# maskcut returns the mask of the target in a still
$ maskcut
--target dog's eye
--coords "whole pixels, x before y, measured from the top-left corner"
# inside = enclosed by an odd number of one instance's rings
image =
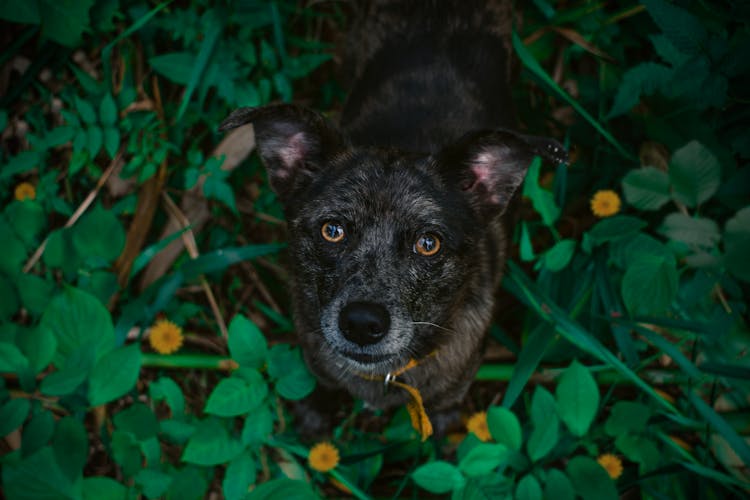
[[[345,235],[344,226],[336,222],[325,222],[321,228],[321,233],[324,239],[329,242],[336,243],[340,242],[344,239]]]
[[[441,243],[438,237],[432,234],[427,233],[427,234],[420,235],[414,245],[414,252],[424,256],[431,256],[436,254],[440,249]]]

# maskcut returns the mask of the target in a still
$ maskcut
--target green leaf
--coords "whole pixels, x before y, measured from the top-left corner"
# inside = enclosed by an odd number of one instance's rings
[[[0,342],[0,373],[15,373],[28,366],[29,362],[17,346],[8,342]]]
[[[556,446],[559,438],[559,419],[555,413],[549,413],[539,423],[535,423],[534,428],[527,442],[527,451],[530,459],[535,462],[544,457]]]
[[[74,246],[81,256],[102,260],[108,263],[115,260],[123,250],[125,243],[125,232],[120,222],[112,211],[103,209],[99,204],[96,207],[83,216],[79,222],[74,226],[73,241]]]
[[[42,28],[42,35],[68,47],[75,47],[80,43],[82,34],[88,25],[88,12],[95,0],[39,0],[39,10]]]
[[[543,324],[534,327],[519,355],[505,393],[502,404],[507,408],[511,407],[522,393],[526,384],[536,369],[548,348],[556,341],[553,329]]]
[[[246,500],[274,500],[278,499],[293,500],[318,500],[319,498],[306,481],[301,481],[284,478],[282,479],[274,479],[261,484],[246,496]]]
[[[718,188],[721,181],[721,167],[719,161],[712,152],[695,139],[673,153],[669,166],[669,176],[673,189],[673,198],[689,207],[695,207],[711,198]]]
[[[624,239],[611,243],[611,259],[619,268],[626,269],[635,262],[644,258],[665,259],[669,260],[674,258],[672,251],[665,245],[658,240],[649,235],[643,233],[639,233],[627,240]]]
[[[259,406],[267,395],[268,387],[260,373],[251,369],[245,369],[243,376],[248,375],[250,380],[244,380],[237,377],[231,377],[220,381],[211,393],[206,404],[205,413],[226,417],[238,416],[249,412]]]
[[[282,377],[291,372],[301,370],[306,368],[298,348],[293,348],[286,344],[276,344],[269,350],[268,365],[268,373],[272,378],[277,379]]]
[[[607,121],[608,120],[626,113],[632,109],[639,102],[642,95],[652,95],[656,92],[667,88],[672,79],[673,70],[661,64],[650,62],[638,64],[626,71],[622,77],[613,105],[606,117]]]
[[[615,441],[615,447],[630,461],[640,464],[640,473],[644,474],[654,470],[658,467],[662,458],[660,453],[654,442],[647,438],[642,436],[630,434],[622,434],[617,437]]]
[[[3,492],[6,498],[15,500],[72,499],[80,497],[80,493],[74,484],[61,470],[53,452],[50,447],[45,447],[35,453],[17,462],[8,462],[3,464],[2,475]]]
[[[559,241],[544,254],[544,264],[547,269],[552,272],[557,272],[565,268],[569,263],[574,254],[576,246],[575,240],[569,239],[564,239]]]
[[[631,170],[622,180],[623,191],[626,201],[631,205],[641,210],[658,210],[670,200],[669,175],[664,171],[654,167],[648,166],[643,168]]]
[[[597,384],[587,368],[574,360],[561,376],[555,392],[559,417],[573,434],[580,437],[586,434],[597,413],[599,401],[599,392]]]
[[[550,469],[547,473],[544,490],[544,495],[546,499],[563,500],[575,500],[575,492],[571,483],[567,476],[561,471],[557,469]]]
[[[167,491],[172,483],[173,479],[171,475],[152,469],[141,469],[135,476],[135,481],[145,496],[150,499],[162,497]]]
[[[465,479],[457,467],[447,462],[440,460],[436,460],[420,466],[412,473],[412,478],[418,486],[432,493],[441,494],[449,492],[460,487],[465,483]]]
[[[519,251],[520,257],[523,262],[529,262],[534,260],[536,256],[533,249],[533,245],[531,239],[528,228],[528,224],[523,220],[521,223],[521,233],[519,245]]]
[[[724,241],[725,254],[724,258],[724,262],[729,270],[737,277],[747,282],[750,282],[750,259],[747,258],[750,253],[750,207],[745,207],[737,212],[734,217],[728,220],[725,226]]]
[[[52,442],[52,447],[61,471],[73,482],[80,476],[87,461],[89,449],[87,434],[85,427],[80,421],[73,417],[64,417],[58,422]]]
[[[133,477],[142,467],[143,459],[139,444],[132,434],[115,429],[112,433],[111,446],[111,455],[115,462],[120,465],[123,475],[127,478]]]
[[[64,366],[59,370],[51,373],[44,377],[40,386],[40,391],[44,394],[55,396],[62,396],[70,394],[78,388],[87,378],[94,364],[94,358],[93,346],[82,346],[72,353],[67,359]]]
[[[576,456],[570,460],[567,466],[566,471],[577,493],[585,500],[616,500],[619,498],[615,487],[615,483],[611,480],[604,468],[591,458],[582,456]]]
[[[17,277],[16,287],[17,285],[22,303],[31,314],[36,315],[41,315],[48,305],[55,290],[55,284],[40,277],[32,274],[22,274]]]
[[[289,400],[299,400],[309,395],[314,389],[316,385],[316,378],[304,367],[289,372],[281,377],[276,382],[275,389],[282,398]]]
[[[539,384],[535,389],[534,393],[532,397],[531,408],[530,414],[532,423],[536,426],[540,426],[547,421],[550,414],[556,414],[557,410],[556,406],[556,402],[553,395],[546,389]]]
[[[597,245],[602,243],[621,240],[622,239],[628,238],[637,233],[648,225],[645,221],[636,217],[623,215],[616,215],[599,221],[588,233],[593,243]]]
[[[12,22],[28,24],[39,24],[41,20],[39,10],[39,4],[36,2],[23,2],[16,0],[2,0],[0,3],[0,19],[5,19]],[[6,129],[3,125],[0,129]]]
[[[160,432],[164,434],[170,442],[181,444],[185,443],[195,432],[196,427],[191,424],[184,421],[175,419],[171,419],[160,420]]]
[[[96,359],[100,358],[114,347],[114,330],[110,314],[100,301],[88,294],[72,287],[67,287],[57,296],[53,298],[41,319],[41,325],[53,332],[57,340],[58,346],[53,362],[59,368],[71,354],[82,346],[93,346]]]
[[[16,398],[8,400],[0,409],[0,436],[4,437],[14,430],[20,427],[25,421],[31,408],[31,402],[27,399]]]
[[[138,441],[143,441],[156,436],[159,429],[159,424],[156,416],[150,408],[142,403],[135,403],[117,413],[113,416],[113,422],[118,430],[131,433]]]
[[[161,377],[149,385],[149,393],[152,400],[156,401],[165,400],[171,411],[173,417],[178,419],[183,417],[185,413],[185,399],[181,389],[178,384],[168,377]]]
[[[246,415],[241,437],[242,444],[256,448],[263,444],[268,437],[272,434],[273,430],[274,416],[270,409],[266,405],[262,405],[254,411]]]
[[[259,369],[265,365],[267,356],[268,348],[265,338],[257,326],[252,322],[242,315],[239,314],[234,317],[230,323],[228,331],[228,344],[230,355],[240,366]]]
[[[92,125],[97,123],[97,116],[93,106],[87,101],[76,96],[74,100],[75,107],[83,122],[88,125]]]
[[[744,464],[750,463],[750,446],[745,440],[730,424],[700,397],[692,391],[688,393],[688,399],[693,406],[703,418],[706,423],[712,427],[722,436]]]
[[[615,437],[630,432],[637,433],[645,430],[647,422],[651,415],[651,411],[649,407],[641,403],[626,401],[619,401],[611,409],[610,415],[605,424],[605,432],[610,436]]]
[[[621,291],[624,303],[631,315],[663,315],[670,306],[677,293],[678,279],[675,259],[671,255],[667,257],[659,257],[645,256],[640,258],[629,265],[622,280]]]
[[[255,483],[256,471],[255,462],[251,454],[245,452],[236,457],[228,464],[222,485],[222,491],[226,500],[241,500],[246,497],[249,487]]]
[[[674,45],[678,49],[688,54],[700,54],[704,52],[708,33],[702,21],[688,11],[672,3],[662,0],[644,0],[643,2],[654,21]]]
[[[21,202],[15,201],[10,203],[6,208],[5,214],[14,230],[15,234],[20,238],[29,249],[36,246],[38,234],[44,229],[47,223],[47,214],[42,206],[38,201],[30,200],[26,200]]]
[[[104,147],[106,152],[110,158],[114,158],[118,151],[120,144],[120,133],[118,129],[112,126],[108,126],[103,128],[103,135]]]
[[[74,133],[74,128],[70,126],[58,126],[47,133],[44,137],[44,141],[47,148],[51,148],[59,146],[72,140]]]
[[[141,361],[141,353],[139,344],[132,344],[114,350],[108,353],[99,360],[93,368],[89,382],[89,401],[92,406],[97,406],[107,403],[124,395],[134,387],[140,373]]]
[[[100,103],[99,112],[100,123],[103,125],[113,125],[116,123],[118,116],[117,106],[114,99],[110,93],[106,93]]]
[[[535,157],[530,166],[524,180],[523,189],[523,195],[529,197],[535,210],[539,213],[542,218],[543,222],[547,227],[552,226],[560,214],[560,209],[556,204],[554,200],[554,196],[548,191],[539,186],[539,177],[541,165],[541,158]]]
[[[20,308],[20,302],[14,285],[0,274],[0,324],[11,318]],[[6,366],[2,360],[0,357],[0,367]],[[3,368],[0,368],[0,372],[2,372]]]
[[[92,126],[87,129],[87,144],[86,148],[93,160],[102,148],[104,138],[102,129],[97,126]]]
[[[469,477],[482,476],[491,472],[507,461],[508,453],[508,448],[502,444],[479,443],[466,454],[460,461],[458,465],[459,470]]]
[[[519,482],[516,488],[515,495],[515,500],[542,500],[542,490],[536,478],[531,474],[526,474]]]
[[[32,416],[30,420],[24,427],[21,440],[22,446],[21,450],[23,456],[29,456],[48,444],[54,433],[55,429],[55,419],[50,411],[42,410]]]
[[[156,56],[149,59],[149,63],[155,71],[169,80],[175,83],[183,85],[187,85],[190,79],[193,68],[195,65],[195,55],[189,52],[175,52]]]
[[[697,217],[693,217],[679,212],[675,212],[666,216],[661,228],[664,234],[670,239],[683,242],[689,245],[694,245],[708,249],[715,247],[718,243],[720,239],[720,235],[718,226],[712,219]]]
[[[45,369],[53,359],[57,346],[57,341],[53,333],[46,327],[40,325],[27,331],[16,340],[18,346],[28,361],[30,366],[34,373],[38,373]]]
[[[83,500],[126,500],[128,497],[128,490],[126,486],[109,477],[104,476],[84,477],[82,486]]]
[[[202,422],[200,426],[188,442],[182,456],[183,461],[199,465],[209,466],[221,464],[230,461],[242,451],[243,447],[239,441],[230,438],[226,429],[219,421],[214,418],[209,418]]]
[[[487,423],[490,433],[496,442],[504,445],[513,450],[518,451],[520,450],[522,442],[521,426],[515,414],[505,407],[492,406],[487,409]]]

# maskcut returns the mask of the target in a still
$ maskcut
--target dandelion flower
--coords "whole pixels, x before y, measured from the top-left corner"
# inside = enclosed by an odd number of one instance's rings
[[[491,440],[491,435],[488,428],[487,421],[487,416],[486,412],[476,412],[468,420],[466,426],[469,431],[474,433],[481,441],[485,442]]]
[[[173,353],[179,349],[183,342],[183,336],[182,329],[174,323],[168,320],[159,320],[151,327],[149,338],[149,342],[152,348],[159,353],[164,354],[169,354]]]
[[[604,454],[598,457],[597,462],[606,470],[608,474],[612,479],[616,479],[620,477],[623,471],[622,461],[616,456],[612,454]]]
[[[14,194],[16,200],[22,201],[27,199],[34,200],[36,196],[36,192],[35,188],[32,183],[26,182],[22,182],[15,187]]]
[[[320,442],[311,448],[308,457],[308,462],[311,468],[320,472],[328,472],[337,466],[340,458],[338,449],[333,445],[327,442]]]
[[[618,194],[614,191],[610,190],[600,190],[595,193],[590,202],[592,213],[596,216],[602,218],[612,216],[619,212],[621,204],[621,201]]]

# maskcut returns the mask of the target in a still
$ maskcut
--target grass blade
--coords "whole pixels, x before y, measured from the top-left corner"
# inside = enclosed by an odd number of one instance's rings
[[[728,443],[746,465],[750,463],[750,446],[729,424],[726,420],[722,417],[701,398],[694,392],[687,393],[688,399],[693,406],[709,425],[713,427]]]

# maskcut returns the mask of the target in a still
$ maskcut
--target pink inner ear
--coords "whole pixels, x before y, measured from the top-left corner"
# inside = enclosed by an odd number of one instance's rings
[[[277,172],[277,175],[282,178],[288,177],[297,164],[302,162],[307,152],[307,147],[304,135],[304,132],[298,132],[290,137],[286,143],[286,144],[279,148],[278,151],[279,158],[285,169]]]
[[[500,197],[497,191],[497,186],[499,174],[497,167],[498,158],[493,154],[486,152],[482,152],[475,157],[469,164],[470,170],[475,177],[473,182],[468,186],[466,190],[476,190],[479,185],[483,186],[485,192],[489,195],[488,202],[493,203],[500,203]]]

